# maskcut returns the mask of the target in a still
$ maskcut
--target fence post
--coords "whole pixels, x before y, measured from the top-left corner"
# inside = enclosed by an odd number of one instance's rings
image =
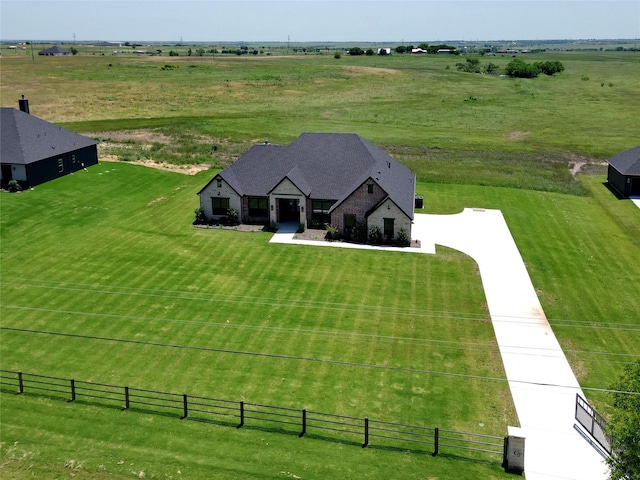
[[[437,427],[435,427],[434,432],[434,451],[433,456],[437,456],[439,453],[439,428]]]
[[[76,400],[76,397],[75,380],[73,379],[70,380],[71,390],[71,399],[67,401],[72,402]]]
[[[369,442],[369,421],[368,417],[364,417],[364,442],[362,446],[362,448],[364,448],[368,446]]]
[[[129,409],[130,405],[129,387],[127,386],[124,387],[125,397],[125,405],[124,409]]]
[[[240,404],[240,424],[236,427],[238,428],[242,428],[240,427],[244,426],[244,401],[241,401]]]
[[[502,468],[506,470],[508,465],[508,438],[509,437],[505,436],[503,442],[503,458],[502,465],[501,463]]]
[[[302,412],[302,430],[300,434],[299,433],[299,437],[303,437],[306,433],[306,409],[303,409]]]
[[[23,374],[22,371],[19,371],[18,374],[19,389],[17,393],[17,394],[21,394],[24,393]]]
[[[187,394],[183,394],[183,416],[179,418],[182,419],[187,418],[188,414],[188,403]]]

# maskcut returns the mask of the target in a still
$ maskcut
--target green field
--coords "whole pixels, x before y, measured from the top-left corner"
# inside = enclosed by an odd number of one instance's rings
[[[215,174],[210,170],[191,176],[119,162],[102,164],[16,195],[0,194],[1,368],[90,381],[214,397],[496,435],[517,424],[475,262],[458,252],[439,247],[437,256],[268,244],[270,234],[192,228],[197,191]],[[451,57],[333,58],[329,56],[192,59],[122,57],[2,58],[2,106],[14,106],[20,93],[30,98],[32,113],[104,140],[100,152],[124,160],[149,160],[223,167],[254,141],[288,142],[303,131],[353,131],[384,148],[417,172],[426,213],[455,213],[466,207],[498,208],[504,213],[548,317],[589,399],[608,414],[611,398],[595,389],[607,388],[625,364],[640,357],[640,263],[640,211],[628,201],[618,201],[604,186],[602,159],[636,144],[633,117],[640,99],[632,94],[640,85],[639,55],[626,52],[558,53],[567,70],[558,77],[525,81],[460,73]],[[1,474],[8,477],[130,478],[144,471],[146,478],[391,478],[401,471],[406,478],[503,478],[499,464],[356,446],[261,431],[244,430],[2,393]],[[584,161],[586,174],[571,175],[570,162]]]

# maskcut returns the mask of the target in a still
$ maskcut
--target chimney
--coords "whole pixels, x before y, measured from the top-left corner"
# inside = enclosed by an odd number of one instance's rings
[[[30,113],[29,108],[28,99],[25,99],[23,94],[21,99],[19,99],[19,107],[20,111],[21,111],[28,114]]]

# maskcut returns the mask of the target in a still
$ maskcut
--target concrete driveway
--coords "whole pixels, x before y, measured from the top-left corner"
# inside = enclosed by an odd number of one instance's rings
[[[606,480],[607,468],[602,456],[586,439],[574,420],[576,394],[584,395],[547,320],[523,261],[502,214],[499,210],[465,209],[462,213],[451,215],[415,214],[412,238],[421,240],[421,248],[401,248],[361,246],[336,242],[299,241],[292,238],[295,231],[274,235],[273,242],[338,247],[380,249],[410,253],[435,254],[435,245],[441,245],[458,250],[472,257],[478,263],[489,311],[521,429],[511,429],[513,434],[525,437],[525,476],[529,480],[573,479],[578,480]]]
[[[585,440],[574,420],[576,394],[584,395],[547,320],[523,261],[502,214],[499,210],[465,209],[462,213],[453,215],[416,215],[413,236],[421,239],[423,244],[432,243],[460,250],[473,258],[478,264],[489,310],[521,428],[519,434],[525,437],[525,475],[528,480],[551,479],[606,480],[607,468],[600,453]]]

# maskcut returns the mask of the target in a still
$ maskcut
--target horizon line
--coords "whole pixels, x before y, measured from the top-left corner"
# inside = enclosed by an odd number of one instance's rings
[[[172,40],[115,40],[93,39],[75,40],[53,39],[20,39],[12,38],[6,39],[0,38],[0,44],[11,43],[46,43],[81,44],[96,42],[109,43],[137,43],[141,42],[168,45],[178,45],[187,46],[191,44],[235,44],[264,43],[292,45],[310,43],[329,43],[333,44],[342,43],[395,43],[399,45],[404,45],[414,43],[442,43],[446,42],[469,43],[494,42],[529,42],[533,43],[556,42],[614,41],[621,42],[631,42],[640,41],[640,38],[595,38],[541,38],[531,39],[523,38],[517,39],[513,38],[464,40],[465,39],[425,40],[403,40],[399,41],[393,40],[300,40],[296,41],[278,40],[269,40],[265,39],[257,40],[193,40],[188,42]]]

